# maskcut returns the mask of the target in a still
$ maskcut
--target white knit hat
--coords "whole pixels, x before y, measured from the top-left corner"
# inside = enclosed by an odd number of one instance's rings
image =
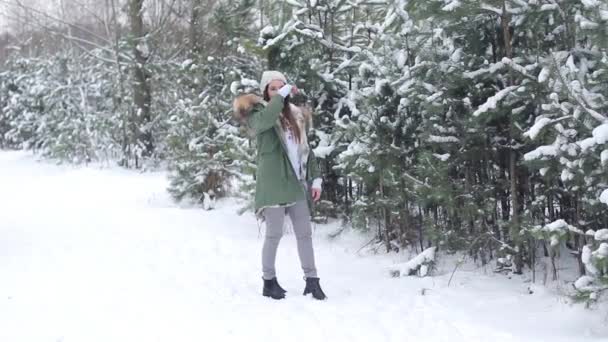
[[[260,82],[260,89],[263,93],[268,84],[272,81],[277,80],[279,80],[285,83],[287,83],[286,77],[281,73],[281,72],[272,70],[270,71],[264,71]]]

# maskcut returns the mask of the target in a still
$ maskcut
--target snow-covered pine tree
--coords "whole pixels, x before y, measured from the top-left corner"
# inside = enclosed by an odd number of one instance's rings
[[[336,172],[334,158],[340,151],[340,138],[334,134],[335,120],[348,115],[349,107],[339,104],[350,101],[346,94],[351,90],[356,89],[357,56],[361,51],[360,45],[369,43],[366,34],[366,27],[360,22],[366,18],[372,20],[370,5],[336,0],[308,1],[292,0],[272,6],[279,6],[273,13],[266,6],[264,23],[268,23],[260,32],[259,44],[264,48],[268,62],[268,68],[280,70],[303,91],[304,98],[295,98],[296,102],[307,102],[313,109],[315,130],[310,138],[320,163],[324,179],[323,201],[319,207],[331,215],[336,215],[336,205],[351,202],[352,184],[349,179]]]
[[[418,149],[421,158],[417,165],[419,178],[428,179],[432,190],[420,192],[422,198],[428,198],[434,207],[431,219],[423,217],[422,222],[432,222],[437,237],[437,226],[441,227],[439,234],[448,245],[459,249],[466,248],[486,262],[493,248],[485,249],[475,245],[497,246],[516,257],[515,271],[520,272],[523,265],[525,242],[520,233],[522,226],[526,221],[525,206],[529,200],[527,186],[528,173],[521,161],[525,148],[520,130],[535,116],[537,91],[521,62],[528,66],[530,57],[526,39],[529,25],[525,3],[514,1],[490,1],[482,3],[475,1],[403,1],[406,11],[425,32],[419,39],[426,43],[424,51],[429,72],[415,76],[424,86],[423,96],[427,96],[420,109],[424,136]],[[428,160],[433,155],[434,164]]]
[[[15,96],[19,91],[19,90],[16,84],[16,76],[12,70],[8,68],[0,72],[0,149],[17,148],[15,142],[9,140],[6,135],[14,124],[10,124],[14,119],[10,119],[14,116],[13,101],[15,100]]]
[[[116,118],[112,101],[113,75],[108,70],[107,63],[94,56],[105,54],[99,50],[91,50],[88,55],[80,56],[71,52],[63,52],[45,59],[11,59],[1,77],[6,101],[2,112],[3,142],[6,147],[32,149],[57,161],[78,162],[109,160],[118,160],[121,154],[120,148],[122,136],[120,132],[121,121]]]
[[[40,126],[40,119],[44,112],[43,96],[50,90],[47,86],[48,71],[43,61],[38,59],[27,59],[15,57],[10,59],[6,65],[6,70],[3,74],[7,105],[3,110],[3,125],[5,131],[3,135],[4,146],[11,148],[38,148],[40,140],[37,131]]]
[[[363,229],[377,229],[378,240],[383,242],[386,250],[396,250],[405,245],[414,243],[418,234],[412,213],[417,201],[413,195],[418,187],[425,185],[410,174],[418,141],[420,118],[419,114],[420,98],[416,96],[418,91],[414,76],[419,68],[416,64],[419,51],[414,42],[418,29],[403,7],[402,3],[395,1],[385,8],[373,8],[373,15],[384,18],[378,24],[371,26],[356,26],[367,33],[366,38],[358,37],[366,43],[361,45],[362,50],[357,59],[358,71],[351,79],[354,85],[339,102],[338,109],[345,114],[335,117],[336,129],[334,135],[339,136],[342,143],[347,143],[347,147],[339,150],[336,169],[353,182],[356,192],[353,196],[352,219],[354,226]]]
[[[608,91],[606,84],[608,80],[607,37],[608,5],[598,1],[558,1],[550,5],[537,5],[529,10],[545,24],[545,29],[534,32],[543,42],[543,50],[537,54],[537,68],[530,74],[543,88],[538,117],[524,134],[534,142],[534,150],[526,154],[525,159],[547,180],[539,184],[537,191],[547,203],[543,219],[552,224],[563,220],[561,240],[565,241],[579,255],[581,278],[576,286],[587,298],[596,296],[600,289],[608,284],[606,265],[603,259],[608,254],[601,234],[594,233],[606,227],[606,207],[601,203],[602,193],[608,186],[606,171],[608,132],[608,106],[605,101]],[[571,224],[577,229],[565,229]]]
[[[256,77],[259,70],[255,56],[245,54],[249,39],[244,29],[251,24],[242,17],[248,18],[252,7],[251,2],[241,2],[235,3],[228,1],[217,4],[210,19],[210,29],[217,38],[218,49],[222,51],[214,56],[208,55],[190,55],[195,59],[190,59],[180,64],[174,63],[173,68],[180,81],[168,103],[178,104],[169,114],[167,156],[170,169],[170,193],[178,200],[189,198],[202,202],[205,207],[211,208],[215,199],[226,195],[234,180],[240,180],[247,183],[247,174],[251,172],[252,152],[248,137],[242,135],[231,116],[232,102],[239,84]],[[244,35],[225,39],[229,32],[233,34],[240,32]]]
[[[178,200],[188,197],[201,201],[207,206],[216,198],[225,197],[230,185],[230,180],[239,175],[241,170],[240,163],[251,151],[247,150],[248,140],[239,136],[239,130],[231,121],[230,85],[233,80],[225,70],[228,59],[220,60],[210,60],[203,66],[185,64],[181,73],[187,73],[199,79],[204,90],[198,97],[185,97],[175,101],[176,105],[170,114],[167,157],[171,171],[170,177],[171,183],[169,191]]]
[[[111,105],[109,93],[110,83],[100,75],[103,63],[93,57],[88,56],[80,58],[75,54],[69,52],[65,55],[61,54],[49,61],[53,64],[50,83],[51,88],[48,95],[44,97],[46,111],[42,117],[42,123],[37,133],[42,139],[40,148],[43,155],[62,161],[77,163],[106,160],[113,153],[108,149],[116,145],[111,138]]]

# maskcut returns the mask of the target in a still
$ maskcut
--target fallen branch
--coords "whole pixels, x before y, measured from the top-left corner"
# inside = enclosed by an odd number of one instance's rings
[[[392,277],[409,276],[418,274],[422,277],[428,275],[429,270],[434,266],[435,260],[435,255],[436,247],[431,247],[426,249],[421,253],[414,258],[407,262],[390,267],[389,271]]]

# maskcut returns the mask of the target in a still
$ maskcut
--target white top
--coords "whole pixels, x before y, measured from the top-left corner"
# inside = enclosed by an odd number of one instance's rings
[[[302,181],[302,161],[299,154],[299,147],[294,135],[290,129],[286,129],[284,132],[284,136],[286,143],[287,153],[291,164],[294,171],[297,176],[299,181]],[[312,188],[317,189],[321,189],[322,185],[322,178],[317,178],[313,180]]]
[[[290,129],[286,129],[284,132],[288,157],[295,172],[298,178],[298,180],[302,180],[301,165],[301,159],[298,152],[298,144],[295,139],[295,137]]]

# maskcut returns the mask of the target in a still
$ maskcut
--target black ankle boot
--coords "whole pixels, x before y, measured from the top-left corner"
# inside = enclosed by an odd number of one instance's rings
[[[285,293],[286,291],[282,288],[280,286],[277,281],[276,277],[274,278],[269,280],[263,279],[264,283],[263,290],[263,296],[270,297],[274,299],[281,299],[285,298]]]
[[[281,292],[285,294],[287,291],[281,287],[279,283],[278,284],[278,280],[275,276],[275,278],[273,278],[276,285]]]
[[[327,297],[324,293],[320,286],[319,282],[319,278],[311,277],[307,277],[309,278],[305,278],[306,282],[306,284],[303,295],[307,295],[307,294],[311,293],[314,298],[318,300],[325,300]]]

